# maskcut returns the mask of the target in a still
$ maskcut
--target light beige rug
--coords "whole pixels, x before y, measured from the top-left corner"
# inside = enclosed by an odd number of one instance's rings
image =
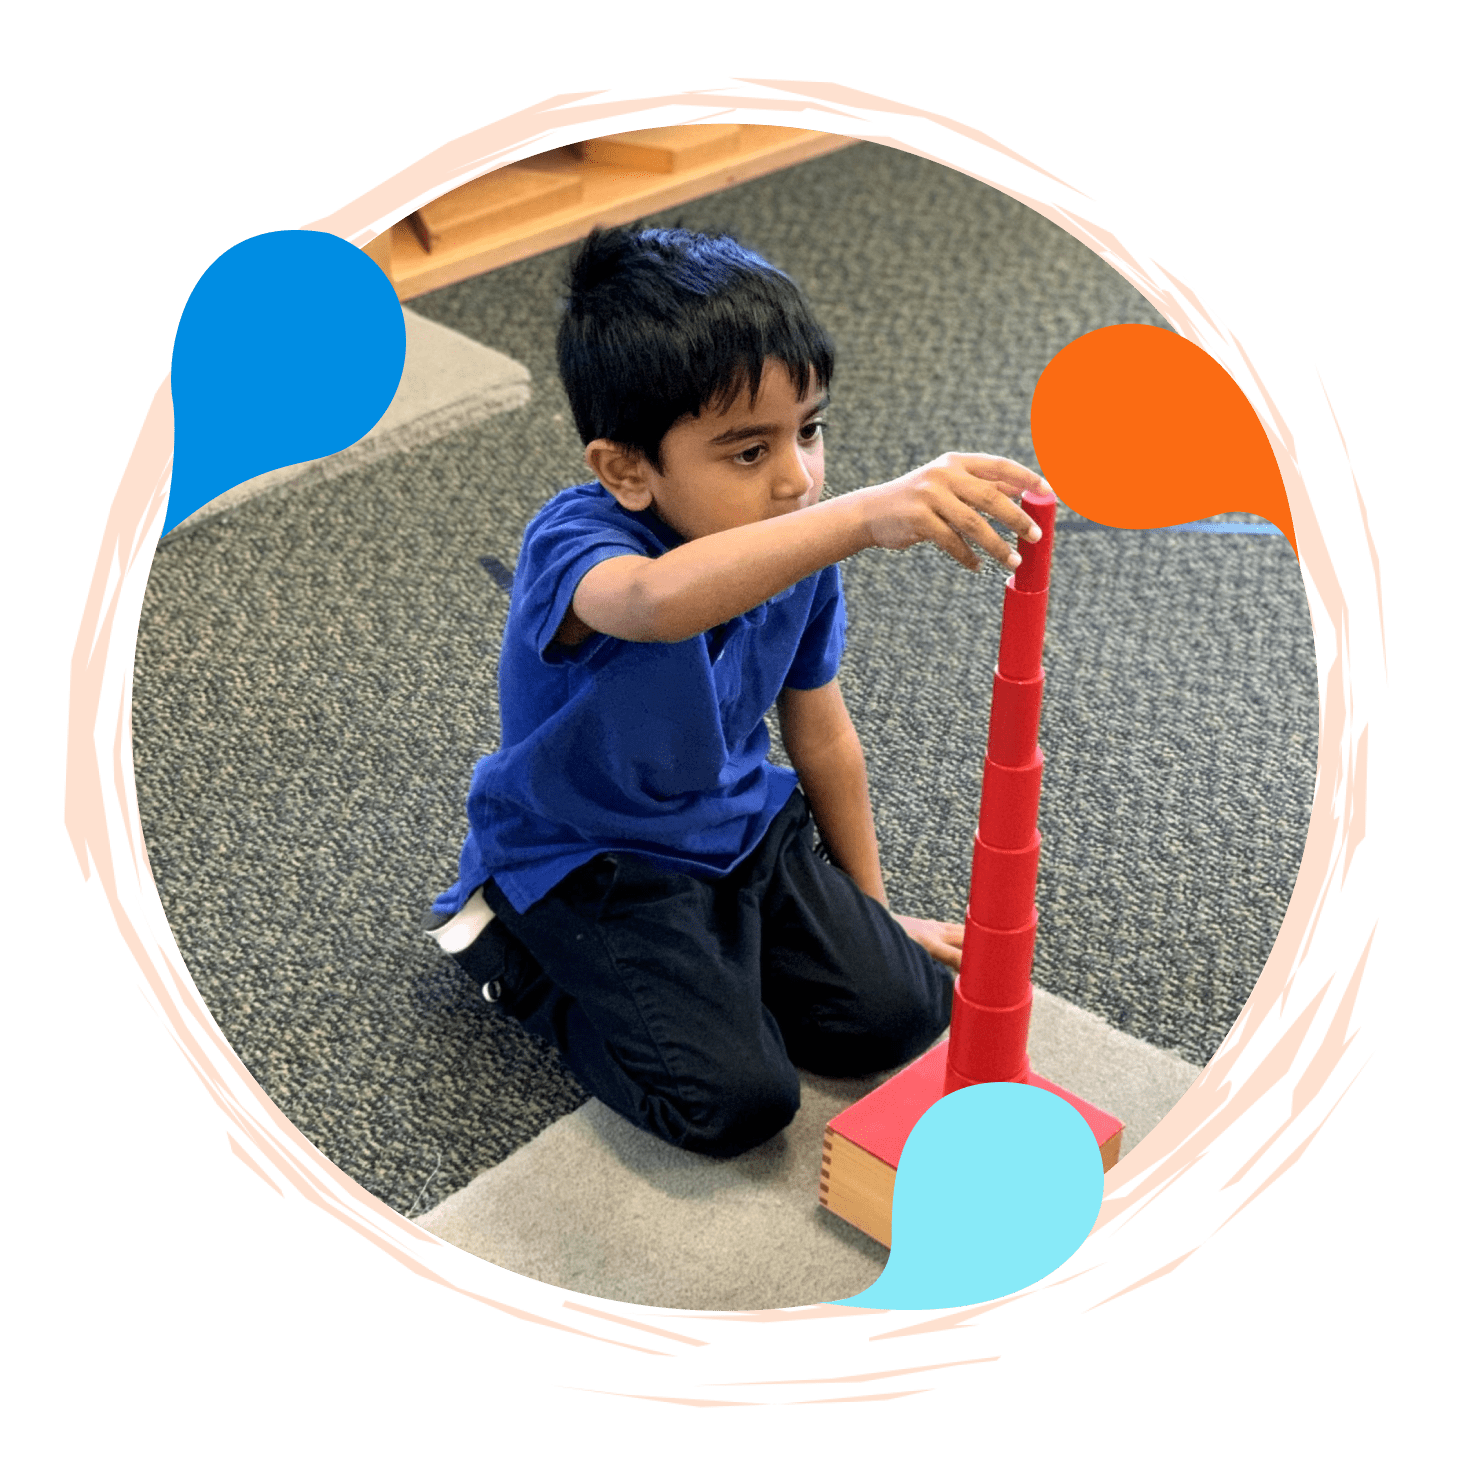
[[[799,1306],[851,1296],[875,1280],[886,1260],[886,1250],[818,1205],[820,1147],[826,1122],[883,1079],[848,1082],[804,1076],[801,1110],[789,1128],[760,1148],[729,1162],[680,1151],[636,1129],[592,1099],[421,1218],[417,1223],[450,1243],[507,1269],[590,1296],[666,1308],[749,1310]],[[1066,1001],[1037,989],[1029,1049],[1035,1071],[1125,1119],[1124,1154],[1177,1103],[1201,1069],[1117,1031]]]
[[[405,309],[406,357],[400,385],[385,414],[362,440],[333,455],[267,472],[216,497],[179,523],[180,530],[289,482],[316,483],[393,454],[410,451],[474,423],[526,404],[532,392],[529,370],[502,353]]]

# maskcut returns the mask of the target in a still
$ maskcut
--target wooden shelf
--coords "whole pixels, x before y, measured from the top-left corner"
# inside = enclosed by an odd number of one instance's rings
[[[426,255],[435,258],[465,247],[475,249],[490,236],[538,222],[582,200],[582,182],[576,175],[514,166],[495,171],[428,204],[408,219]]]
[[[850,138],[816,131],[757,125],[696,125],[638,133],[547,152],[461,186],[417,213],[420,221],[403,220],[368,246],[369,253],[385,268],[402,301],[580,239],[595,225],[614,225],[638,219],[854,143]],[[603,163],[603,158],[642,158],[667,169],[634,169],[627,165]],[[710,144],[693,133],[697,130],[713,131]],[[568,185],[562,193],[550,177],[561,177]],[[428,252],[421,233],[434,245]]]
[[[576,147],[580,157],[587,162],[609,165],[642,172],[670,174],[712,163],[737,153],[743,143],[743,129],[737,125],[692,125],[630,132],[583,142]]]

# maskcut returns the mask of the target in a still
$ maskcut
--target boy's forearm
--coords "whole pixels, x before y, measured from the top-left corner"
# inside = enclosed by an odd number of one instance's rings
[[[594,567],[575,597],[574,611],[580,619],[599,631],[646,642],[680,642],[739,616],[819,570],[857,552],[869,544],[863,508],[854,496],[844,496],[798,511],[688,541],[654,560],[633,559],[629,570],[606,585]]]
[[[888,902],[883,879],[864,754],[858,736],[853,732],[836,740],[823,755],[794,762],[819,833],[834,863],[855,881],[860,889],[886,907]]]

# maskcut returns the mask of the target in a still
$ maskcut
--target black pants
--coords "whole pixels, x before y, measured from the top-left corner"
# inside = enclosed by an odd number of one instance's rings
[[[908,937],[889,913],[816,852],[809,806],[797,789],[754,852],[727,877],[707,882],[625,854],[605,854],[575,871],[525,914],[515,911],[492,880],[483,891],[504,932],[503,1005],[529,1029],[555,1045],[579,1080],[608,1107],[676,1146],[722,1156],[738,1154],[770,1138],[789,1123],[800,1105],[796,1064],[823,1075],[854,1076],[890,1069],[920,1054],[947,1028],[953,976]]]

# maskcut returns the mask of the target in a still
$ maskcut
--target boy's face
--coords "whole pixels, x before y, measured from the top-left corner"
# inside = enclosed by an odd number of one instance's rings
[[[634,457],[611,478],[591,459],[607,488],[629,509],[651,507],[661,519],[688,540],[805,508],[819,501],[824,482],[824,443],[820,414],[830,399],[812,374],[804,395],[797,397],[787,369],[775,359],[766,364],[756,398],[750,403],[744,388],[724,413],[707,408],[699,417],[682,419],[669,430],[662,443],[663,472],[657,473],[644,458]]]

